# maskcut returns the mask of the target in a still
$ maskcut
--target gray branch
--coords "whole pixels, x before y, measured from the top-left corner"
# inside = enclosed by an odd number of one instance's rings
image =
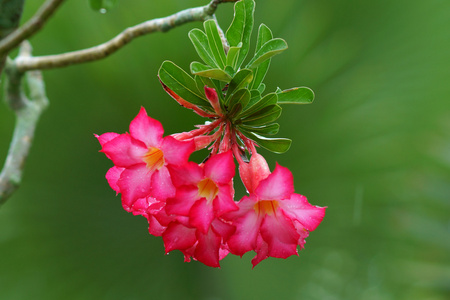
[[[31,57],[21,57],[16,60],[17,69],[22,72],[30,70],[43,69],[50,69],[98,60],[106,57],[120,49],[137,37],[155,32],[164,32],[186,23],[196,21],[203,21],[207,19],[212,18],[219,4],[223,2],[234,2],[237,0],[213,0],[208,5],[184,10],[172,15],[163,18],[153,19],[126,29],[122,32],[112,39],[102,44],[86,49],[54,55]]]

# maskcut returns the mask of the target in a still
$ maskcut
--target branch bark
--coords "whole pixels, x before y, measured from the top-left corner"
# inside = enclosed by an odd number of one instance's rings
[[[56,10],[65,0],[49,0],[44,3],[33,17],[22,26],[17,29],[0,41],[0,56],[6,55],[10,51],[19,45],[23,41],[37,32],[53,14]]]
[[[19,72],[11,62],[7,62],[6,69],[6,101],[15,112],[16,116],[16,121],[13,136],[4,166],[0,174],[0,205],[2,205],[19,186],[22,179],[23,168],[32,143],[37,123],[43,111],[48,105],[48,100],[45,93],[45,87],[40,71],[33,71],[25,74],[25,79],[29,89],[29,100],[25,94],[21,82],[24,73]],[[21,50],[21,55],[29,55],[31,48],[27,43]]]
[[[61,54],[44,56],[30,57],[19,57],[15,62],[18,70],[22,72],[32,70],[41,69],[51,69],[63,67],[70,65],[88,62],[98,60],[108,56],[120,49],[137,37],[155,32],[166,32],[176,27],[189,22],[198,21],[203,21],[207,19],[212,18],[219,4],[225,2],[235,2],[238,0],[213,0],[207,5],[199,7],[187,9],[167,17],[150,20],[126,29],[122,32],[112,39],[104,43],[90,48]]]

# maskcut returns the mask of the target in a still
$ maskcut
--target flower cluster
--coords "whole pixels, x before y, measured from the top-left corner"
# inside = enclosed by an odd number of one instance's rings
[[[287,258],[292,255],[297,255],[297,245],[302,248],[309,233],[317,227],[324,217],[325,208],[310,205],[304,196],[294,193],[293,176],[287,168],[277,165],[274,171],[270,172],[266,160],[256,152],[255,143],[239,133],[217,105],[217,110],[212,117],[214,121],[195,130],[163,137],[163,128],[160,122],[148,116],[143,107],[130,125],[128,134],[106,133],[97,137],[102,147],[101,151],[115,164],[106,174],[107,181],[113,190],[121,194],[123,209],[136,215],[141,215],[148,219],[150,234],[163,238],[166,253],[175,250],[181,250],[187,262],[192,258],[212,267],[219,267],[219,261],[229,253],[241,256],[252,249],[257,254],[252,261],[254,266],[267,257]],[[234,157],[239,165],[239,174],[249,194],[236,203],[234,199],[233,179],[235,175]],[[211,155],[201,165],[189,160],[189,156],[195,151],[210,145]],[[217,98],[215,90],[205,87],[205,93],[213,106]],[[242,144],[246,146],[251,154],[251,160],[246,163]],[[236,142],[239,136],[242,142]],[[197,109],[200,114],[206,113]]]
[[[290,149],[291,139],[266,137],[277,133],[280,125],[274,122],[280,117],[283,104],[310,104],[314,98],[314,93],[308,87],[298,87],[264,94],[266,85],[262,82],[269,67],[271,58],[287,49],[287,44],[283,39],[273,38],[271,30],[264,24],[259,25],[256,49],[252,58],[245,64],[253,26],[254,0],[242,0],[235,3],[234,18],[226,33],[227,51],[215,20],[204,21],[204,31],[195,28],[189,32],[189,37],[204,64],[193,61],[190,66],[191,76],[171,61],[163,62],[158,73],[160,81],[166,92],[182,106],[209,120],[202,125],[197,125],[195,130],[174,134],[164,137],[162,124],[148,116],[143,107],[130,125],[128,134],[106,133],[97,137],[102,147],[102,152],[115,164],[105,175],[113,191],[121,194],[122,204],[125,210],[148,219],[150,235],[162,236],[166,253],[175,250],[180,250],[188,262],[191,258],[212,267],[219,267],[219,261],[230,253],[241,256],[245,253],[253,250],[257,253],[252,261],[253,267],[268,257],[286,258],[297,253],[297,247],[303,248],[306,237],[322,222],[326,208],[311,205],[304,196],[294,193],[293,175],[287,168],[277,165],[271,173],[265,159],[255,150],[259,146],[276,153],[282,153]],[[236,202],[233,181],[235,174],[235,160],[239,166],[239,175],[249,195]],[[191,153],[208,147],[210,153],[203,163],[198,164],[189,160]]]

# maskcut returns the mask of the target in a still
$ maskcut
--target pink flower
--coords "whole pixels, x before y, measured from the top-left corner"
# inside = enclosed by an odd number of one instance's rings
[[[229,238],[234,231],[234,227],[224,222],[217,218],[215,218],[206,232],[204,232],[189,225],[188,219],[178,219],[180,220],[169,224],[169,225],[162,235],[165,247],[166,253],[168,253],[174,250],[179,250],[185,255],[185,262],[189,262],[191,257],[195,260],[197,260],[208,266],[215,267],[220,267],[219,261],[225,257],[229,252],[224,243],[224,239]]]
[[[215,155],[209,158],[204,164],[200,165],[190,162],[182,166],[171,165],[168,167],[174,183],[176,187],[176,193],[174,197],[167,199],[166,212],[170,215],[186,216],[189,220],[189,225],[196,228],[204,234],[207,234],[214,219],[224,214],[238,209],[233,199],[234,195],[233,180],[235,173],[235,167],[232,152],[227,150],[227,152]]]
[[[250,195],[243,197],[238,204],[240,210],[228,214],[224,216],[236,227],[236,232],[226,241],[231,253],[242,256],[246,252],[253,250],[258,254],[252,260],[253,267],[268,257],[286,258],[292,255],[298,255],[297,248],[298,244],[302,249],[309,232],[315,229],[321,222],[325,214],[325,208],[314,206],[308,203],[306,197],[294,193],[293,178],[292,174],[288,169],[277,164],[273,173],[269,174],[267,164],[262,156],[255,154],[248,165],[241,165],[240,173]]]
[[[122,194],[122,203],[125,210],[133,212],[133,205],[140,199],[152,198],[156,201],[162,201],[175,195],[175,190],[167,167],[171,165],[182,165],[186,163],[195,146],[192,141],[179,141],[170,136],[162,138],[163,128],[160,122],[149,117],[143,107],[130,125],[128,134],[106,133],[97,137],[102,147],[102,151],[116,165],[107,172],[106,178],[113,190]]]

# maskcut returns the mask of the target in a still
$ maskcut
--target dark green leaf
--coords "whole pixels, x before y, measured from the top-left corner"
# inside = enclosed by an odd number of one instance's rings
[[[275,153],[283,153],[287,151],[290,147],[292,142],[290,139],[282,138],[270,138],[264,137],[255,133],[247,131],[242,128],[241,127],[241,132],[259,145],[264,148]]]
[[[285,90],[281,92],[277,92],[278,98],[278,103],[281,104],[309,104],[313,102],[314,98],[314,93],[310,88],[304,87],[295,87],[297,88],[293,88]]]
[[[208,41],[207,35],[202,31],[198,29],[194,29],[189,32],[189,37],[201,59],[207,64],[212,67],[218,68],[219,67],[215,61],[211,50]]]
[[[234,92],[248,85],[251,81],[253,77],[252,71],[247,69],[242,69],[233,77],[229,84],[225,100],[228,101],[231,96],[232,96]]]
[[[197,62],[192,62],[190,66],[191,72],[192,74],[213,79],[215,79],[223,81],[228,82],[231,80],[231,76],[230,76],[224,71],[220,69],[214,68],[210,68],[210,67]]]
[[[262,94],[265,90],[266,86],[264,83],[261,83],[258,88],[257,90]]]
[[[159,70],[158,74],[161,81],[173,91],[182,98],[187,101],[193,104],[203,106],[209,107],[210,105],[206,99],[203,92],[200,92],[193,78],[183,70],[172,62],[170,61],[164,61]]]
[[[273,135],[278,133],[280,126],[278,123],[274,123],[270,124],[261,126],[249,126],[245,124],[242,124],[237,127],[241,128],[241,126],[245,130],[259,134],[268,135]]]
[[[235,11],[234,18],[231,24],[226,33],[226,36],[228,41],[232,47],[237,47],[240,42],[242,42],[242,46],[237,59],[236,64],[233,68],[237,69],[241,66],[249,50],[250,42],[250,38],[253,27],[253,19],[255,4],[254,0],[244,0],[236,2],[234,9]]]
[[[224,69],[226,64],[226,57],[221,38],[220,37],[215,20],[210,20],[204,21],[204,26],[205,30],[208,40],[209,46],[214,57],[216,63],[219,68]]]
[[[237,60],[238,59],[240,50],[242,46],[242,43],[239,43],[238,46],[234,47],[230,47],[227,54],[226,65],[231,67],[234,69],[238,69]]]
[[[239,89],[241,90],[236,91],[230,99],[228,107],[230,108],[229,110],[230,112],[235,110],[235,106],[240,103],[240,107],[241,109],[247,105],[250,100],[250,93],[248,89]],[[240,113],[240,112],[241,111],[237,112]]]
[[[280,106],[276,105],[270,105],[272,106],[267,106],[258,111],[242,120],[242,123],[249,126],[259,126],[273,122],[279,118],[282,110]]]
[[[96,11],[98,11],[102,13],[105,13],[111,9],[117,4],[118,0],[89,0],[91,8]]]
[[[254,72],[254,77],[251,86],[252,90],[258,88],[261,83],[262,83],[270,65],[270,58],[259,65]],[[270,41],[273,37],[271,30],[265,25],[261,24],[258,31],[257,44],[255,51],[255,55],[257,52],[266,42]]]
[[[250,68],[255,68],[268,59],[272,57],[277,54],[278,54],[287,49],[287,44],[284,40],[279,38],[275,38],[267,42],[259,49],[255,55],[248,64],[247,67]]]
[[[277,104],[277,100],[278,100],[277,94],[273,93],[269,93],[271,94],[268,94],[262,98],[257,102],[250,106],[250,104],[247,107],[244,111],[240,116],[242,118],[251,115],[256,112],[267,106],[269,106]],[[253,99],[254,98],[252,98],[250,103],[251,103]]]

